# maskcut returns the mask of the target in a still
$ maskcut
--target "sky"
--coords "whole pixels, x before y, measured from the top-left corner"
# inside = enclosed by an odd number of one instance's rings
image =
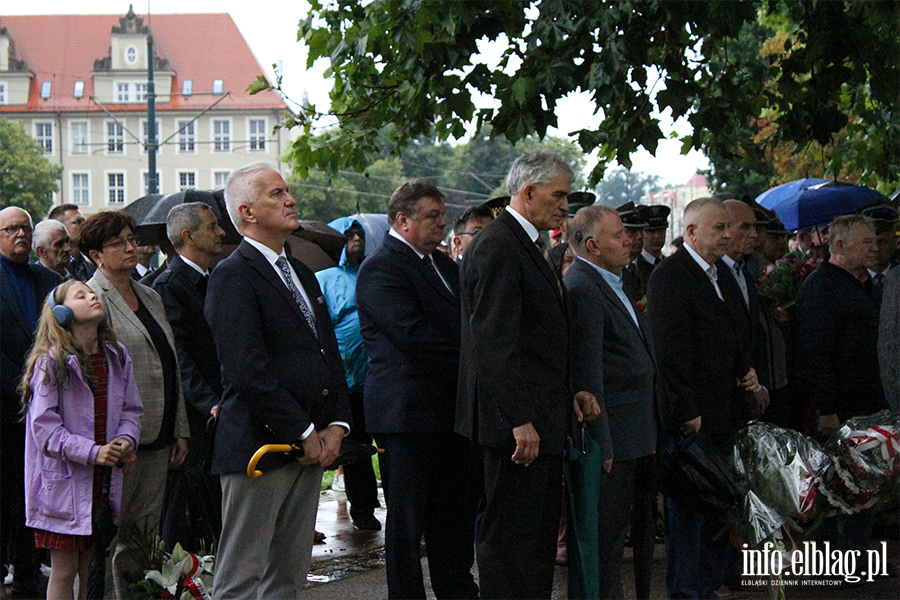
[[[136,14],[155,14],[178,13],[229,13],[269,78],[274,81],[272,65],[281,60],[284,91],[289,98],[299,102],[305,90],[310,100],[320,112],[328,106],[328,93],[332,84],[321,75],[327,65],[322,61],[317,62],[310,71],[306,69],[307,52],[304,43],[297,41],[297,26],[308,10],[309,4],[302,0],[287,2],[280,0],[141,0],[133,4]],[[694,151],[684,157],[680,153],[681,143],[676,140],[661,140],[655,157],[643,149],[632,156],[633,170],[658,176],[665,182],[675,185],[684,184],[696,170],[708,168],[708,161],[701,153]],[[104,14],[125,15],[130,2],[117,0],[84,0],[75,4],[69,0],[40,0],[40,2],[21,4],[8,2],[0,11],[0,26],[3,15],[52,14]],[[550,134],[564,136],[569,132],[599,123],[599,118],[591,114],[593,109],[585,94],[565,98],[558,106],[559,131]],[[675,131],[682,135],[691,132],[690,125],[683,121],[673,124],[669,118],[663,117],[662,129],[665,134]],[[596,163],[588,159],[588,170]]]

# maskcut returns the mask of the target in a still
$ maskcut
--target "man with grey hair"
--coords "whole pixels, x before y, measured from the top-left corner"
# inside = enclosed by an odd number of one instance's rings
[[[571,386],[569,321],[566,291],[538,246],[541,231],[557,229],[568,212],[568,196],[574,176],[570,166],[553,152],[538,150],[521,155],[513,164],[505,182],[511,197],[509,206],[477,235],[463,257],[460,276],[462,319],[459,384],[455,430],[480,445],[484,456],[485,502],[476,545],[482,598],[550,598],[552,585],[561,499],[562,457],[571,411],[581,420],[592,420],[600,413],[595,397],[587,392],[573,393]]]
[[[881,380],[878,352],[879,306],[868,271],[877,260],[878,246],[874,227],[870,219],[859,215],[837,217],[829,226],[830,261],[821,264],[804,282],[796,298],[797,320],[800,332],[800,357],[806,389],[816,408],[819,432],[824,440],[838,429],[843,421],[854,416],[871,414],[887,407]],[[820,539],[830,541],[835,549],[862,551],[868,549],[876,512],[870,509],[851,515],[844,515],[842,528],[835,518],[826,519],[820,530]]]
[[[38,257],[38,263],[59,275],[65,280],[70,277],[66,268],[70,262],[70,250],[69,235],[64,224],[51,218],[38,223],[34,228],[32,244],[34,250]]]
[[[166,269],[155,279],[152,286],[162,299],[168,321],[173,331],[191,436],[188,442],[188,456],[181,471],[170,474],[167,508],[163,528],[163,538],[172,546],[177,540],[196,548],[198,540],[204,540],[208,547],[217,542],[221,526],[221,491],[218,478],[212,475],[204,465],[210,441],[206,423],[214,415],[222,394],[221,371],[211,330],[203,315],[209,277],[209,263],[222,252],[222,240],[225,234],[208,205],[201,201],[173,206],[167,217],[166,232],[175,252]]]
[[[648,284],[648,313],[659,373],[661,410],[666,436],[663,447],[672,452],[681,436],[699,435],[717,445],[724,445],[752,416],[745,392],[757,393],[760,388],[752,363],[750,347],[740,315],[734,310],[742,303],[735,286],[723,285],[728,269],[721,260],[728,248],[731,237],[729,213],[718,199],[702,198],[690,203],[684,210],[685,245],[654,269]],[[667,585],[670,598],[712,598],[721,585],[727,545],[716,539],[720,524],[715,516],[697,510],[680,498],[667,498]]]
[[[217,414],[212,457],[212,473],[220,475],[222,491],[222,528],[214,584],[215,598],[297,598],[306,583],[323,468],[335,462],[351,419],[347,387],[340,353],[325,302],[313,272],[301,262],[285,255],[284,244],[299,224],[294,208],[296,203],[281,175],[269,165],[255,163],[234,171],[226,183],[225,198],[228,212],[243,240],[236,250],[216,267],[210,279],[204,313],[210,325],[221,366],[223,393]],[[248,462],[262,445],[286,444],[294,447],[293,455],[267,454],[258,461],[261,478],[247,477]]]

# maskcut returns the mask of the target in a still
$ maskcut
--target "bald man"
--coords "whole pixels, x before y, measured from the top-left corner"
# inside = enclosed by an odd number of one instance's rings
[[[726,265],[720,260],[727,252],[732,236],[728,211],[718,199],[702,198],[692,202],[686,207],[683,220],[685,224],[684,246],[655,268],[648,285],[648,312],[661,384],[661,410],[667,437],[663,446],[672,449],[681,436],[698,434],[718,445],[723,444],[742,427],[750,415],[744,392],[757,392],[760,387],[750,361],[749,345],[742,331],[744,326],[733,309],[742,299],[735,296],[732,287],[722,283],[729,276]],[[667,498],[667,582],[669,598],[712,598],[721,585],[725,541],[713,541],[719,530],[719,520],[671,498]]]
[[[31,216],[19,207],[7,207],[0,211],[0,333],[0,389],[0,464],[4,492],[0,500],[0,565],[13,564],[15,571],[13,590],[14,597],[35,597],[37,569],[32,558],[34,538],[25,526],[24,475],[23,471],[25,430],[24,423],[18,418],[20,405],[17,387],[23,372],[26,358],[33,340],[42,305],[47,295],[61,280],[58,275],[40,266],[28,263],[32,242],[33,226]]]

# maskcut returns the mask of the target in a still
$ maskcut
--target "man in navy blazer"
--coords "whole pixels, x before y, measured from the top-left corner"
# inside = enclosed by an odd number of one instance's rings
[[[755,370],[751,366],[751,355],[748,340],[742,332],[744,324],[733,308],[738,300],[731,296],[726,265],[720,260],[727,250],[731,236],[728,213],[719,199],[701,198],[690,203],[684,211],[685,245],[655,268],[648,284],[648,312],[660,377],[660,400],[664,425],[669,435],[663,445],[673,447],[679,434],[704,436],[716,444],[723,444],[744,425],[752,412],[745,392],[757,393],[760,389]],[[668,522],[666,543],[668,592],[670,598],[710,598],[721,585],[727,544],[715,538],[721,528],[716,516],[703,513],[668,498]]]
[[[387,211],[390,227],[379,250],[361,264],[356,290],[360,324],[369,359],[364,396],[366,425],[384,452],[379,459],[388,512],[385,533],[388,598],[426,598],[418,549],[424,532],[432,585],[436,598],[478,598],[478,589],[470,572],[474,559],[474,505],[472,485],[478,475],[469,441],[454,432],[460,336],[459,276],[456,263],[444,253],[436,251],[446,225],[443,195],[429,180],[415,179],[402,184],[393,194]]]
[[[618,213],[610,207],[589,206],[579,210],[569,228],[569,239],[577,258],[565,277],[571,307],[573,372],[575,388],[589,391],[597,398],[601,411],[600,417],[588,425],[590,435],[600,444],[605,474],[594,506],[588,507],[598,513],[598,556],[592,558],[598,561],[598,589],[600,598],[624,598],[621,576],[622,557],[633,504],[635,519],[630,533],[634,548],[636,597],[649,598],[655,533],[655,491],[647,474],[653,472],[652,459],[657,447],[657,374],[652,341],[644,314],[627,296],[623,288],[622,271],[630,262],[630,241]]]
[[[4,492],[0,500],[0,533],[2,547],[0,564],[6,565],[12,562],[15,568],[14,591],[24,597],[37,593],[35,585],[37,571],[32,561],[34,538],[25,525],[24,473],[22,467],[24,459],[25,425],[19,418],[20,401],[17,389],[34,336],[44,300],[49,292],[62,281],[59,275],[40,265],[28,263],[32,242],[32,219],[26,211],[17,207],[7,207],[0,211],[0,328],[0,386],[2,390],[0,409],[0,462]]]
[[[323,468],[337,458],[343,436],[349,431],[350,411],[343,369],[329,315],[313,272],[297,260],[285,256],[284,243],[299,224],[294,209],[296,203],[279,173],[266,164],[254,163],[235,171],[226,183],[225,196],[229,216],[244,239],[233,254],[217,265],[210,279],[205,308],[222,367],[224,391],[217,415],[212,472],[221,475],[223,526],[218,553],[214,589],[215,598],[296,598],[306,582]],[[303,455],[267,454],[257,465],[264,473],[258,480],[247,477],[247,464],[256,450],[265,444],[293,444]]]

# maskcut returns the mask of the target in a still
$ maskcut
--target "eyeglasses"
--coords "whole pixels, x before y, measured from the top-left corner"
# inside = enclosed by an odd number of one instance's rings
[[[130,244],[136,248],[136,247],[140,245],[140,239],[136,236],[133,235],[126,238],[118,238],[113,241],[103,244],[103,249],[108,247],[113,248],[116,250],[121,250],[125,248],[126,244]]]
[[[33,227],[29,225],[13,225],[0,229],[1,231],[9,235],[18,235],[19,231],[23,231],[24,233],[29,234],[33,232]]]

